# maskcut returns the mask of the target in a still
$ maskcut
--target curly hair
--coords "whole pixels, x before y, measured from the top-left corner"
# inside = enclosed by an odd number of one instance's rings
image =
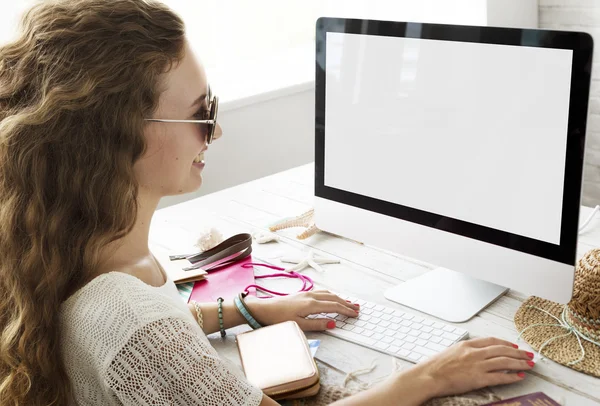
[[[0,49],[0,405],[24,404],[28,405],[67,404],[72,400],[71,386],[62,359],[60,344],[60,305],[99,268],[102,248],[130,232],[136,220],[138,203],[138,189],[133,170],[134,163],[143,155],[146,145],[143,137],[144,121],[156,109],[161,91],[161,77],[182,59],[185,47],[184,24],[180,18],[158,0],[52,0],[35,4],[23,17],[18,38]]]

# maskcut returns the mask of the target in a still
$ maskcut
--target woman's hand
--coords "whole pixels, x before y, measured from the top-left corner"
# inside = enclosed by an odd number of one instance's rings
[[[464,393],[484,387],[512,383],[524,380],[525,374],[521,371],[527,371],[533,368],[533,354],[518,349],[512,343],[496,338],[477,338],[456,344],[445,351],[414,367],[415,373],[421,374],[430,380],[435,397]]]
[[[328,319],[306,319],[306,317],[312,314],[325,313],[336,313],[350,317],[358,317],[359,306],[350,303],[326,290],[314,290],[316,291],[306,292],[280,297],[268,299],[260,299],[249,296],[245,298],[246,304],[258,322],[263,326],[291,320],[296,321],[303,331],[320,331],[335,328],[335,321]]]

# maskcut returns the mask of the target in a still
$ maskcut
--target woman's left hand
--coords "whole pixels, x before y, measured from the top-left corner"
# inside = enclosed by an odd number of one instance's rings
[[[264,326],[291,320],[296,321],[303,331],[320,331],[335,328],[335,321],[328,319],[306,319],[306,317],[312,314],[327,313],[335,313],[350,317],[358,317],[359,305],[350,303],[334,294],[326,290],[314,290],[316,291],[306,292],[280,297],[268,299],[260,299],[249,296],[245,299],[247,305],[254,316],[259,323]]]

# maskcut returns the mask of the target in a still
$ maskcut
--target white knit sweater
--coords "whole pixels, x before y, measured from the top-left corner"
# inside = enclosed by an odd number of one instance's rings
[[[168,280],[163,286],[153,287],[131,275],[119,272],[110,272],[96,277],[62,304],[61,311],[61,345],[64,361],[78,405],[258,405],[262,399],[262,392],[247,382],[241,371],[228,361],[220,358],[180,297],[174,284]]]

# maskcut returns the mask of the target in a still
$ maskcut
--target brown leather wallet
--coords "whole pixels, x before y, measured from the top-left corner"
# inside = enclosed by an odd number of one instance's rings
[[[320,388],[318,368],[311,354],[307,339],[295,321],[288,321],[237,335],[237,343],[244,372],[249,382],[262,390],[264,394],[276,400],[291,399],[313,396],[319,392]]]

